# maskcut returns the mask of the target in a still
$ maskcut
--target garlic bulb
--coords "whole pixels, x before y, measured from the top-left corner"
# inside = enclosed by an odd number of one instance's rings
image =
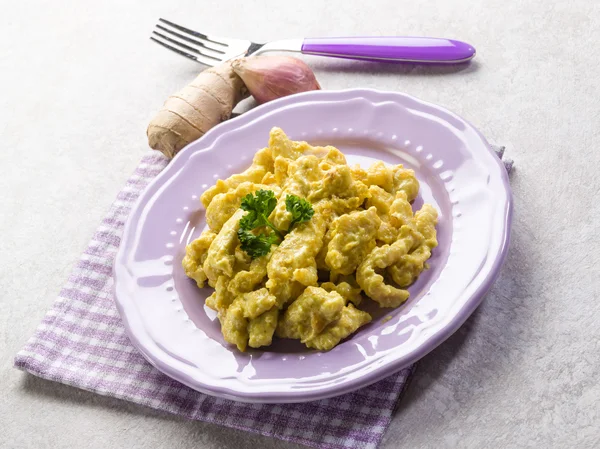
[[[312,70],[301,60],[286,56],[252,56],[235,60],[232,64],[233,70],[243,81],[251,94],[258,103],[264,103],[282,97],[306,91],[319,90],[320,86]]]

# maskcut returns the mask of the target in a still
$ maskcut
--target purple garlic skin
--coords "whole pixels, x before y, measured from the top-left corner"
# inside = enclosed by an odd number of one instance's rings
[[[236,74],[241,78],[251,94],[259,104],[297,93],[321,89],[319,84],[311,68],[301,60],[286,56],[250,56],[233,61],[232,66]]]

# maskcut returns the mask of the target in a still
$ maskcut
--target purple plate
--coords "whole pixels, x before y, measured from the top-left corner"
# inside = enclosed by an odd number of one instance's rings
[[[264,105],[220,125],[186,147],[144,191],[131,212],[114,265],[116,302],[131,340],[154,367],[198,391],[225,398],[249,402],[303,402],[339,395],[367,386],[420,359],[456,331],[478,305],[496,277],[506,255],[511,223],[511,194],[506,171],[478,130],[448,110],[399,93],[357,89],[341,91],[319,91],[290,96]],[[410,289],[411,298],[398,309],[376,309],[371,323],[329,352],[311,351],[294,342],[281,340],[266,350],[239,351],[224,342],[215,313],[203,305],[210,289],[199,290],[184,274],[181,263],[187,243],[198,236],[205,226],[204,211],[198,199],[202,192],[216,181],[246,168],[257,150],[267,145],[270,128],[280,126],[292,139],[336,146],[347,155],[348,162],[366,166],[379,159],[391,164],[402,163],[415,170],[422,187],[414,207],[429,201],[441,212],[438,228],[439,247],[435,249],[428,269]]]

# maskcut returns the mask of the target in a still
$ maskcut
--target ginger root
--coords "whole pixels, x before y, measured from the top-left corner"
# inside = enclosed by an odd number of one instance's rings
[[[147,131],[148,140],[150,147],[161,152],[170,159],[186,145],[201,137],[209,130],[221,122],[230,118],[233,109],[240,101],[248,96],[248,90],[241,79],[232,69],[231,60],[220,65],[203,71],[188,85],[167,99],[162,108],[152,120],[149,125]]]

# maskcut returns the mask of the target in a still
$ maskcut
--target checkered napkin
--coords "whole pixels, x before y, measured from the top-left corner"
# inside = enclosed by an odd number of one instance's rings
[[[113,294],[112,264],[118,248],[124,224],[132,206],[144,188],[168,163],[161,154],[153,153],[145,156],[111,207],[51,309],[26,345],[16,356],[15,366],[34,375],[97,393],[130,401],[189,418],[249,431],[322,449],[376,448],[388,426],[399,398],[413,372],[412,366],[367,388],[335,398],[300,404],[246,404],[212,397],[193,390],[173,380],[150,365],[130,343],[114,303]],[[512,161],[505,161],[508,171],[512,166]],[[495,150],[502,158],[503,148]]]

